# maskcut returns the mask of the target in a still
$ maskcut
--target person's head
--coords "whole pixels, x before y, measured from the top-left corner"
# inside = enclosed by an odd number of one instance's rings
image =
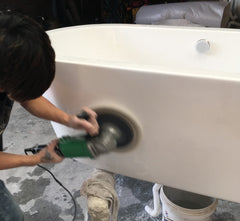
[[[40,25],[29,17],[20,14],[2,13],[0,15],[0,89],[10,95],[11,98],[20,102],[37,98],[41,96],[49,87],[54,78],[55,72],[55,54],[48,36]]]

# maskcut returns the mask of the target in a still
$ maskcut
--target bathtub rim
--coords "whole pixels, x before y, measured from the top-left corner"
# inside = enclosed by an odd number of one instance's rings
[[[240,32],[240,30],[238,29],[228,28],[208,27],[198,27],[192,26],[194,27],[188,26],[174,26],[164,25],[160,25],[150,24],[152,25],[144,24],[134,24],[116,23],[102,23],[98,24],[87,24],[71,26],[67,27],[63,27],[50,30],[46,31],[47,34],[55,33],[67,30],[84,29],[92,28],[97,27],[106,27],[110,28],[111,27],[115,27],[138,28],[158,29],[173,30],[173,29],[176,30],[177,29],[183,31],[181,30],[186,30],[190,31],[193,30],[206,31],[206,30],[211,32],[215,31],[220,32]]]
[[[198,70],[191,68],[186,69],[182,70],[184,68],[177,68],[171,67],[171,72],[168,67],[163,67],[159,68],[159,66],[151,64],[151,65],[144,64],[144,65],[135,64],[124,62],[116,62],[112,61],[107,63],[105,59],[93,59],[85,58],[81,56],[77,57],[75,56],[57,55],[55,59],[56,63],[77,64],[86,66],[90,66],[104,68],[110,68],[117,69],[134,71],[141,72],[141,71],[156,74],[162,74],[182,76],[187,77],[185,76],[191,77],[216,79],[228,81],[240,81],[240,72],[230,72],[214,70]],[[104,24],[93,24],[79,25],[54,29],[47,32],[52,43],[54,36],[50,34],[57,34],[67,30],[72,31],[80,29],[103,28],[107,27],[108,28],[122,27],[125,28],[135,28],[139,29],[143,28],[155,30],[164,30],[193,31],[197,31],[201,32],[203,31],[214,32],[240,33],[240,30],[236,29],[221,28],[197,27],[175,26],[156,25],[136,24],[130,24],[114,23],[108,24],[102,23]]]

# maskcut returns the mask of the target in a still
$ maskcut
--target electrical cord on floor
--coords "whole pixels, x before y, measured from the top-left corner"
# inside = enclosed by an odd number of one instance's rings
[[[76,202],[73,196],[69,190],[58,180],[52,172],[43,166],[42,166],[38,164],[36,165],[41,168],[50,174],[57,183],[68,193],[71,198],[73,202],[74,208],[74,213],[72,221],[75,221],[76,218],[77,208]],[[28,155],[28,154],[25,150],[25,154]]]

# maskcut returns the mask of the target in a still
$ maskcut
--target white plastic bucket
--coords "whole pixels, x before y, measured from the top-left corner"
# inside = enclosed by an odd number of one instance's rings
[[[218,203],[218,201],[214,198],[209,197],[184,191],[169,187],[163,185],[160,191],[160,197],[162,205],[162,221],[212,221],[212,214],[214,213]]]

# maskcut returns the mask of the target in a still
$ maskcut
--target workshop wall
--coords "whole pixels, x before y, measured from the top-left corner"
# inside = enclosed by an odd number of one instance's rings
[[[1,0],[0,5],[0,10],[5,10],[9,9],[15,11],[21,12],[28,15],[32,17],[41,24],[44,28],[46,30],[62,27],[85,24],[102,23],[134,23],[136,14],[139,8],[144,5],[151,4],[162,4],[176,2],[183,2],[187,0],[33,0]]]

